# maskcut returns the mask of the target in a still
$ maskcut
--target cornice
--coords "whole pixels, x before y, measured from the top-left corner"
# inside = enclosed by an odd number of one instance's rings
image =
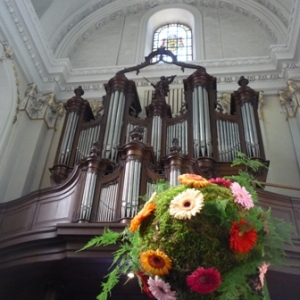
[[[81,69],[72,69],[69,59],[56,59],[53,54],[30,1],[26,0],[5,0],[0,5],[0,19],[5,37],[9,39],[17,58],[19,64],[29,82],[36,82],[42,91],[54,90],[58,99],[66,99],[66,95],[78,85],[83,85],[85,90],[94,93],[103,90],[103,84],[117,72],[127,66],[115,66],[103,68]],[[299,42],[300,5],[299,1],[294,1],[291,14],[291,21],[288,31],[288,44],[271,46],[271,54],[267,57],[259,57],[244,59],[227,59],[196,61],[192,63],[204,66],[210,74],[216,77],[222,86],[230,83],[232,77],[243,75],[253,78],[253,82],[265,86],[264,91],[270,87],[270,82],[277,82],[281,87],[287,75],[300,73],[300,67],[297,50]],[[177,67],[168,65],[157,65],[148,68],[142,75],[148,78],[156,78],[161,75],[171,75]],[[212,5],[215,1],[183,1],[191,5]],[[153,1],[149,1],[145,3],[150,10],[163,1]],[[134,13],[142,8],[138,6],[127,6],[127,11]],[[138,83],[143,81],[133,75],[128,75],[135,79]],[[285,60],[290,61],[285,64]],[[271,84],[275,88],[276,84]]]

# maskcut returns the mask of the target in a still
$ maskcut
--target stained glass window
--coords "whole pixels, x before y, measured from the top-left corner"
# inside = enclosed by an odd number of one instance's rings
[[[154,34],[153,41],[153,51],[160,47],[164,47],[168,50],[170,50],[173,54],[177,56],[177,61],[190,61],[193,59],[192,46],[192,34],[191,29],[187,26],[182,24],[174,23],[172,24],[168,24],[161,27],[156,30]],[[167,61],[172,59],[165,58]],[[157,60],[159,59],[157,56]]]

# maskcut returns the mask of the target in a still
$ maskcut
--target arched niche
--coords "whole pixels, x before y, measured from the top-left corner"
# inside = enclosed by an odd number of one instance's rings
[[[192,31],[193,45],[193,59],[198,60],[205,59],[204,54],[203,23],[202,25],[203,20],[202,15],[199,10],[187,5],[178,4],[170,8],[159,6],[146,12],[143,16],[140,22],[140,28],[138,38],[138,44],[139,46],[136,57],[136,63],[143,61],[145,56],[152,52],[152,45],[153,35],[156,29],[166,24],[173,23],[181,23],[186,25],[190,27]]]

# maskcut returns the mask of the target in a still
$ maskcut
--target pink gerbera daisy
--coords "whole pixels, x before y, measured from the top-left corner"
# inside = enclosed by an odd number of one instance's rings
[[[165,282],[157,276],[155,276],[154,279],[150,277],[148,280],[149,289],[154,296],[159,300],[176,300],[175,294],[177,293],[175,291],[171,291],[170,285],[169,284]]]
[[[260,274],[259,275],[260,282],[262,287],[263,287],[264,283],[265,275],[268,269],[269,265],[268,263],[263,263],[261,267],[259,267]]]
[[[202,267],[199,267],[199,268],[186,278],[187,285],[189,286],[192,291],[203,294],[208,294],[214,291],[218,288],[222,281],[221,280],[220,272],[216,269],[214,268],[210,268],[206,269]]]
[[[230,187],[232,183],[232,182],[226,179],[218,177],[219,178],[212,178],[208,181],[215,184],[220,185],[227,187]]]
[[[254,204],[251,196],[247,190],[238,183],[234,181],[230,187],[231,190],[233,195],[235,198],[234,202],[239,204],[248,210],[254,206]]]

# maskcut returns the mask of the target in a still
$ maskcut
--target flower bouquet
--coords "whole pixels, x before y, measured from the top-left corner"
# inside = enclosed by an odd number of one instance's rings
[[[106,300],[110,292],[123,274],[130,272],[136,275],[143,291],[151,298],[161,300],[200,300],[209,299],[230,300],[269,299],[264,277],[269,265],[280,261],[284,254],[283,246],[285,242],[289,242],[291,226],[278,219],[271,218],[270,211],[265,211],[260,207],[254,204],[258,199],[251,181],[252,176],[243,171],[243,176],[235,176],[230,179],[220,178],[207,180],[196,174],[184,174],[179,176],[180,185],[165,189],[159,188],[144,205],[140,211],[131,221],[130,225],[121,233],[116,233],[107,228],[102,236],[96,237],[85,247],[105,245],[118,243],[120,249],[114,253],[114,263],[115,267],[108,277],[107,281],[102,284],[102,292],[97,299]]]

